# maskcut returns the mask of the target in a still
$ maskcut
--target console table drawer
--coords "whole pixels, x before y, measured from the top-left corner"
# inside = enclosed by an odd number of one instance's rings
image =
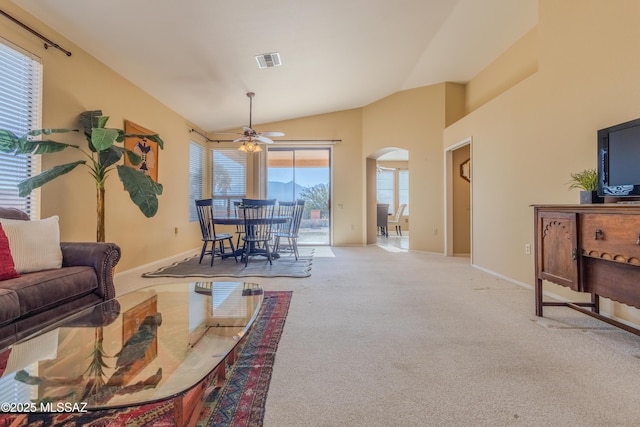
[[[580,214],[580,243],[583,255],[596,258],[636,265],[640,265],[640,217],[635,215],[613,214],[595,214]]]

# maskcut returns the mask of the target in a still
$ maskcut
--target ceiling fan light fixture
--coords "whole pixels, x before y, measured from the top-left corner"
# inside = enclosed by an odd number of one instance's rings
[[[270,68],[282,65],[282,60],[281,62],[280,54],[276,52],[271,53],[267,53],[255,56],[257,62],[260,69],[266,68]]]
[[[261,152],[262,150],[258,144],[253,141],[247,141],[242,144],[237,150],[242,151],[248,153]]]

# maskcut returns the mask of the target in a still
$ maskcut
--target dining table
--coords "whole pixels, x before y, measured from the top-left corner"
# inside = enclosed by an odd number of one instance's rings
[[[230,214],[228,215],[214,215],[212,220],[215,225],[233,225],[238,226],[245,225],[245,218],[241,215]],[[291,216],[286,216],[274,215],[270,220],[274,225],[285,224],[291,220]],[[251,254],[255,254],[267,256],[266,250],[261,248],[256,248],[254,244],[251,244],[249,252]],[[242,248],[236,248],[235,256],[242,256],[243,252]],[[281,256],[277,253],[271,252],[271,258],[276,259]],[[223,254],[223,258],[234,256],[233,252],[227,254]],[[251,221],[264,221],[268,219],[257,219]]]

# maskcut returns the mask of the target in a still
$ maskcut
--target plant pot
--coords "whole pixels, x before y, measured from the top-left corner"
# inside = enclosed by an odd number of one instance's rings
[[[580,204],[586,204],[603,203],[605,198],[598,196],[597,191],[580,191]]]

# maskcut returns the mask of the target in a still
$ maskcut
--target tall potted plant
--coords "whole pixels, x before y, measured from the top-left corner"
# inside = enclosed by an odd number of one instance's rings
[[[597,194],[597,173],[596,169],[586,169],[576,173],[570,173],[571,179],[569,182],[569,189],[580,189],[580,204],[602,203],[605,200]]]
[[[156,134],[151,135],[125,134],[124,130],[107,128],[108,116],[103,116],[101,110],[82,112],[80,119],[86,141],[86,149],[78,145],[60,142],[48,139],[52,134],[61,134],[81,131],[77,129],[45,129],[33,130],[20,137],[8,130],[0,129],[0,152],[18,154],[30,154],[41,155],[59,152],[66,149],[76,150],[84,157],[79,160],[55,166],[23,181],[18,184],[19,196],[24,197],[40,186],[71,171],[81,165],[88,168],[96,184],[97,220],[96,241],[105,242],[105,182],[112,171],[116,170],[125,190],[128,191],[131,199],[146,217],[153,217],[158,211],[158,195],[162,194],[163,187],[141,171],[118,163],[125,154],[133,165],[141,164],[142,157],[133,151],[124,147],[125,138],[130,137],[144,138],[156,142],[161,150],[164,144],[161,138]]]

